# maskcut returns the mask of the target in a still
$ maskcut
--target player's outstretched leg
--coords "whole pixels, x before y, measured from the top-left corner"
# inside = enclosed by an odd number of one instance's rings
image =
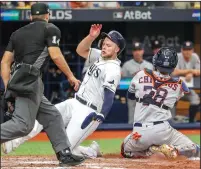
[[[100,147],[96,141],[93,141],[90,146],[87,147],[83,146],[79,146],[73,149],[73,153],[77,155],[84,156],[85,158],[89,158],[91,159],[99,157],[102,157],[102,154],[100,150]]]
[[[17,148],[22,144],[28,140],[34,137],[40,133],[42,131],[43,127],[41,124],[40,125],[36,119],[35,121],[34,128],[32,130],[28,135],[23,137],[19,138],[6,142],[2,144],[1,143],[1,148],[3,152],[3,153],[7,154],[13,151]]]
[[[37,120],[34,128],[27,136],[16,139],[6,142],[2,144],[2,149],[3,153],[7,154],[10,153],[16,149],[22,144],[28,140],[34,137],[38,134],[40,133],[43,128],[42,125],[39,124]],[[73,153],[77,155],[84,156],[86,158],[92,158],[102,157],[102,154],[100,150],[100,147],[96,141],[93,141],[90,146],[86,147],[84,146],[80,146],[76,147],[73,151]]]
[[[40,133],[43,128],[43,126],[36,121],[33,129],[27,136],[16,139],[5,143],[1,145],[4,153],[7,154],[11,152],[17,148],[26,141],[34,137],[38,134]],[[94,158],[102,156],[101,152],[100,154],[100,149],[99,145],[95,142],[92,142],[92,143],[89,147],[79,146],[74,149],[75,153],[83,156],[89,158]],[[67,106],[72,103],[72,99],[71,99],[69,100],[68,100],[56,105],[57,108],[60,112],[64,121],[64,122],[67,127],[67,122],[68,124],[71,118],[71,114],[69,108],[70,110],[71,106]]]

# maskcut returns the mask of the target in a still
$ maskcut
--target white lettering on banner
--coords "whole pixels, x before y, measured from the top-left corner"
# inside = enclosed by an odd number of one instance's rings
[[[126,11],[124,15],[124,19],[131,19],[129,20],[134,19],[134,15],[133,17],[134,13],[133,11]]]
[[[200,17],[200,13],[198,12],[199,13],[194,13],[193,12],[192,17]]]
[[[55,11],[54,13],[51,9],[50,12],[50,19],[57,20],[71,20],[72,18],[72,11],[70,10],[55,10]],[[25,13],[25,19],[28,20],[30,19],[30,10],[26,10]]]
[[[54,14],[53,11],[50,11],[50,15],[51,13],[50,18],[50,19],[57,20],[71,20],[72,18],[72,11],[70,10],[55,10]]]
[[[137,11],[125,11],[124,18],[124,19],[133,20],[151,20],[152,19],[152,15],[151,17],[152,13],[150,11],[144,12],[136,10]]]

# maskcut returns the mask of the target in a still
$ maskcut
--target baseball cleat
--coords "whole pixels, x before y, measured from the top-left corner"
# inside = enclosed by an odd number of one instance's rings
[[[200,161],[200,157],[192,157],[188,158],[188,160],[196,161]]]
[[[198,145],[196,145],[196,153],[195,157],[201,158],[200,157],[200,146]]]
[[[15,150],[19,145],[19,143],[18,145],[16,141],[9,141],[1,144],[1,148],[4,154],[7,154]]]
[[[93,141],[90,146],[91,148],[97,152],[97,157],[102,157],[103,156],[101,152],[100,151],[100,147],[96,141]]]
[[[164,144],[160,146],[151,146],[149,149],[151,152],[156,153],[158,152],[163,153],[166,157],[170,159],[174,159],[178,156],[178,152],[177,152],[176,148],[173,147],[166,144]]]
[[[75,166],[80,164],[84,162],[85,160],[86,159],[82,156],[75,155],[70,152],[69,149],[65,149],[61,151],[56,154],[57,158],[59,161],[59,165],[60,167]]]

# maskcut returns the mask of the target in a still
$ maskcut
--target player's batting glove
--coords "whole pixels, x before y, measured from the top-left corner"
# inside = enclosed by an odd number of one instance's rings
[[[96,117],[93,119],[101,123],[104,121],[104,115],[100,114],[96,114]]]
[[[85,129],[92,121],[97,121],[101,123],[102,121],[103,123],[104,117],[102,114],[97,114],[94,112],[91,113],[86,117],[81,125],[81,129]]]

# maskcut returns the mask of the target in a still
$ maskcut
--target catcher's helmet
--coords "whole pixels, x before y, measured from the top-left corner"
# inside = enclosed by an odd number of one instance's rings
[[[166,47],[162,47],[153,57],[152,62],[155,68],[159,70],[160,72],[164,72],[169,73],[169,74],[173,72],[175,67],[177,66],[178,60],[177,52],[172,48]]]
[[[112,30],[114,31],[110,31],[108,34],[104,32],[101,33],[101,36],[98,46],[101,50],[103,42],[103,41],[106,37],[108,38],[116,44],[120,49],[120,52],[119,50],[118,55],[125,49],[126,43],[124,38],[118,31]]]

